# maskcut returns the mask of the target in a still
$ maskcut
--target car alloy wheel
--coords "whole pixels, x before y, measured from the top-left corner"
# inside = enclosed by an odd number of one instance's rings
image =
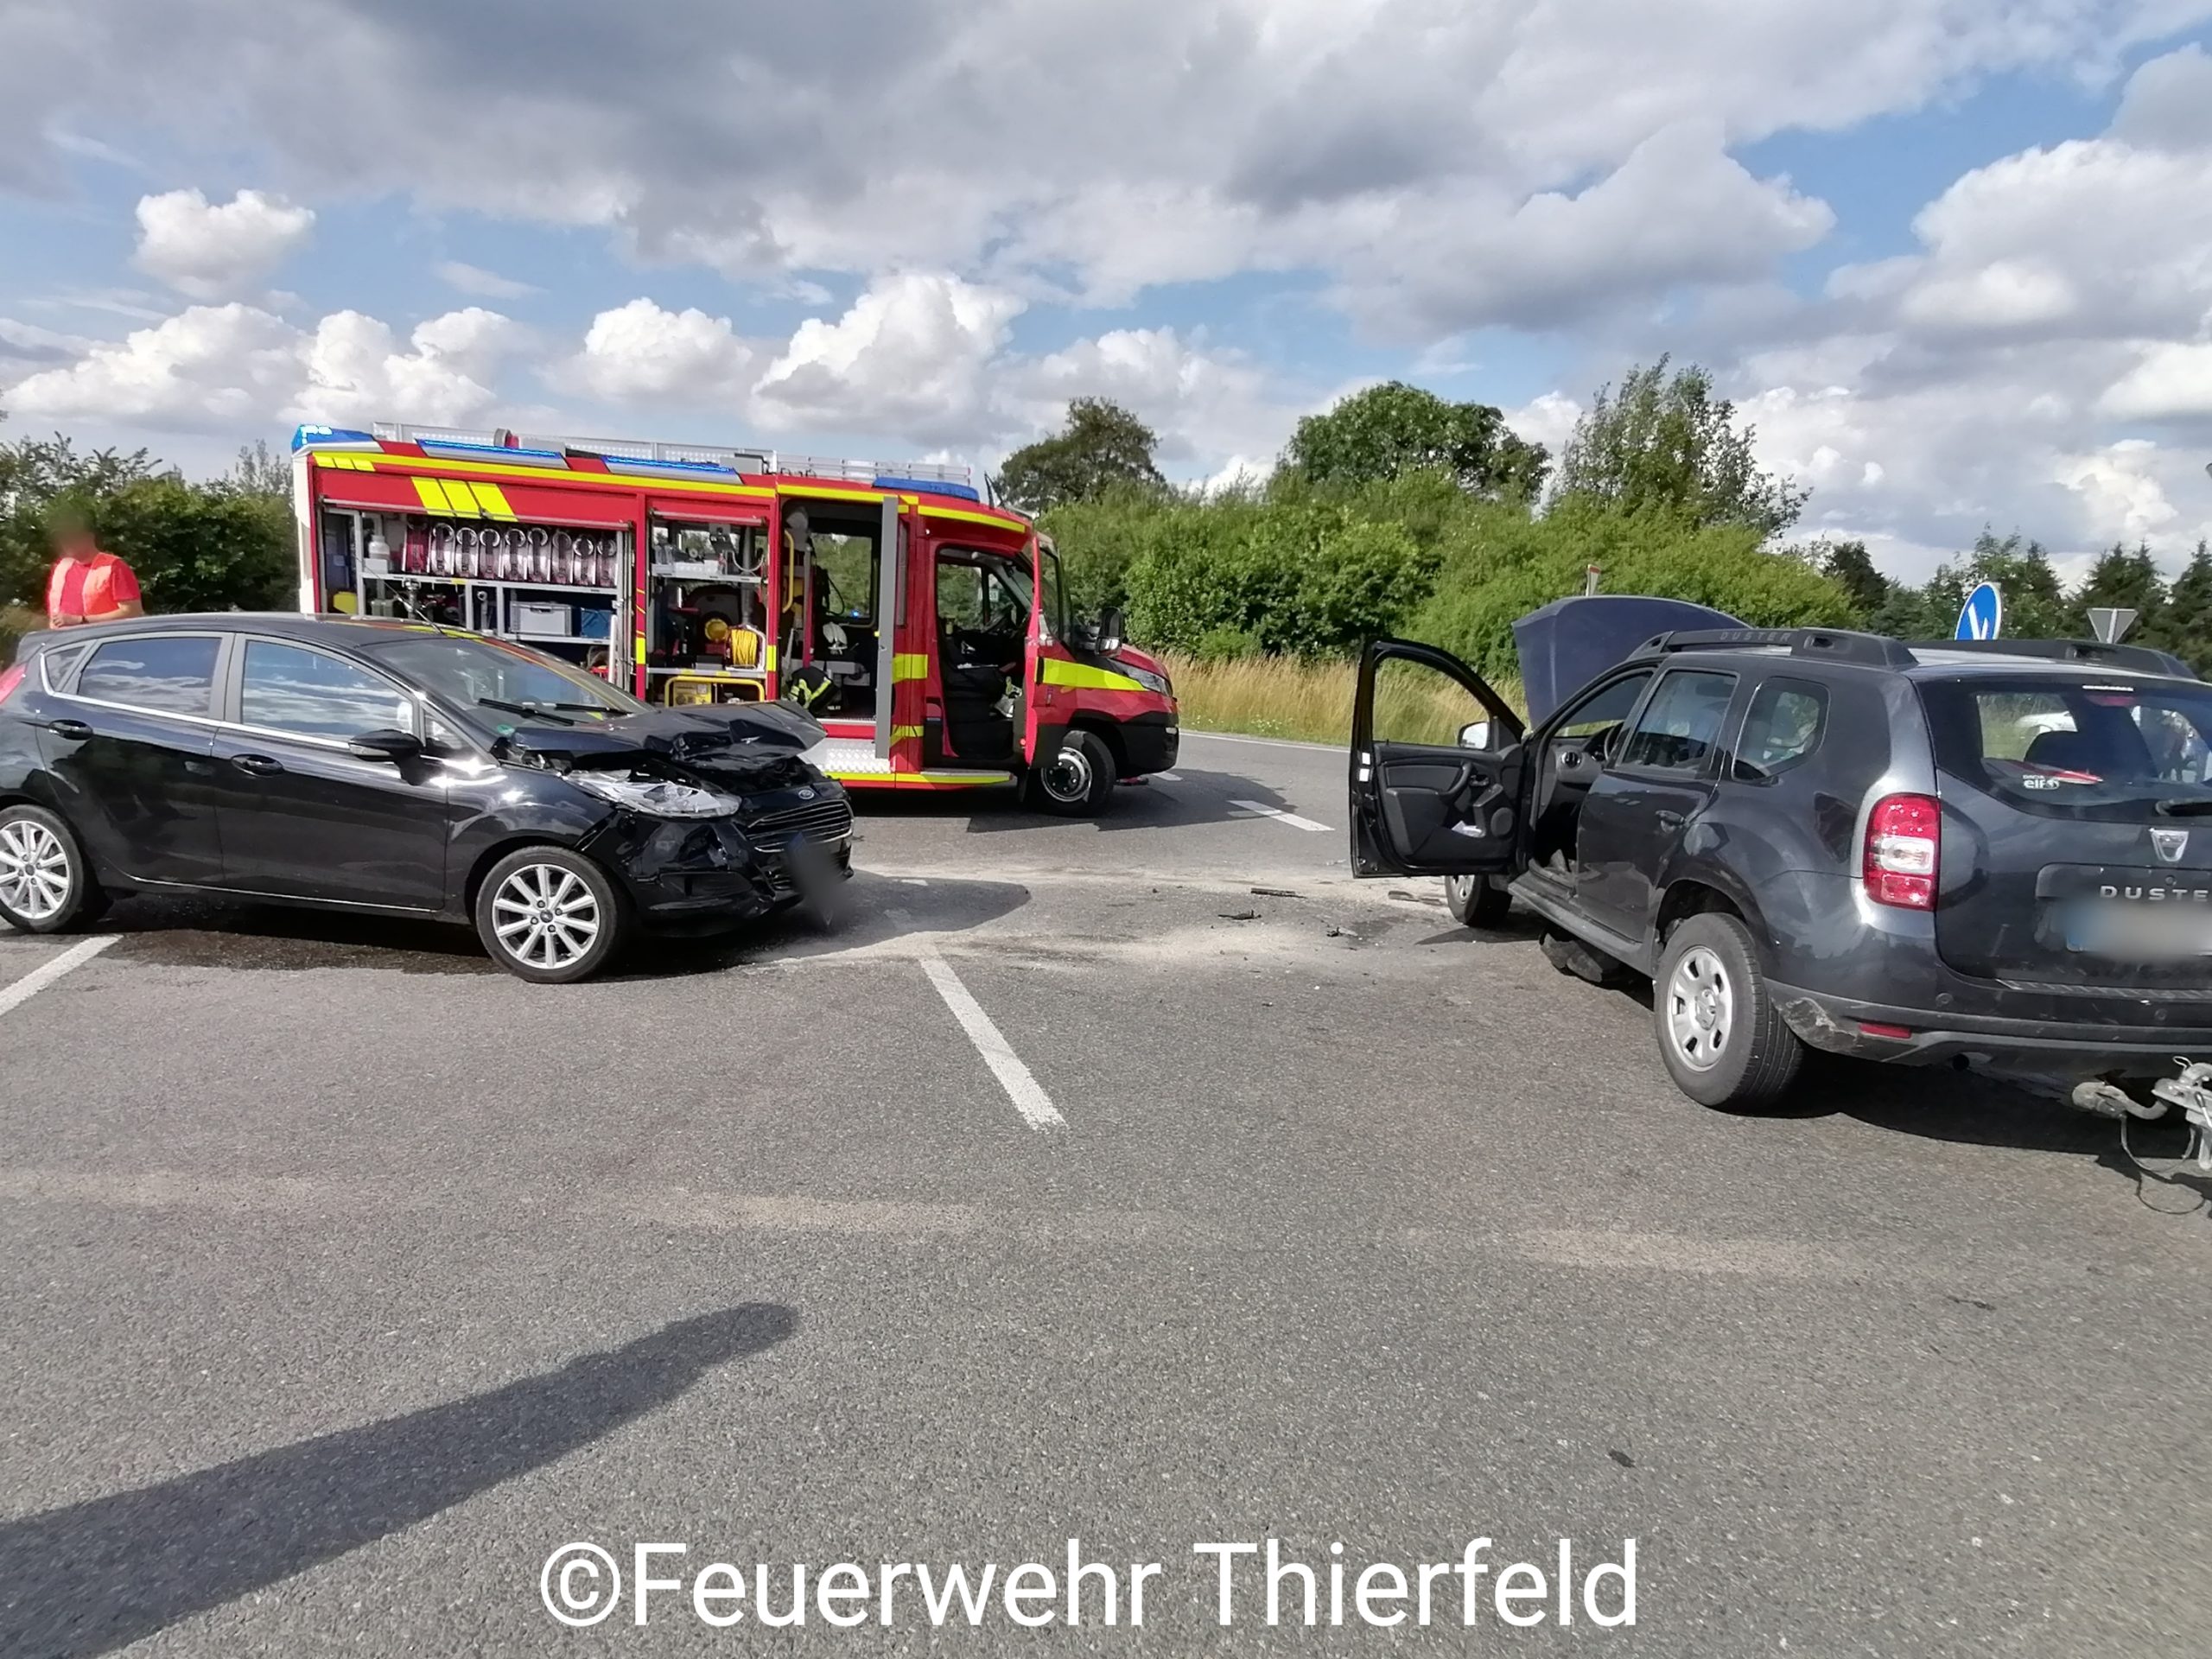
[[[1669,978],[1666,991],[1668,1030],[1683,1062],[1699,1071],[1710,1071],[1723,1057],[1734,1030],[1735,995],[1726,967],[1713,950],[1701,944],[1684,953]]]
[[[72,883],[69,849],[48,825],[33,818],[16,818],[0,824],[0,901],[33,925],[51,921],[67,902]]]
[[[527,864],[512,872],[499,886],[493,900],[493,931],[504,950],[529,968],[550,970],[566,969],[584,958],[598,938],[603,920],[599,902],[588,886],[574,872],[553,864]]]

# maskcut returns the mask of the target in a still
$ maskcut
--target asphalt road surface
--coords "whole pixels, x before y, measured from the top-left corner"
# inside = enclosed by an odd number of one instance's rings
[[[0,1654],[16,1656],[912,1650],[1630,1652],[1643,1655],[2201,1655],[2212,1649],[2212,1183],[2145,1180],[2120,1155],[2117,1126],[2012,1088],[1946,1075],[1824,1071],[1791,1116],[1737,1120],[1694,1106],[1665,1080],[1644,1000],[1554,975],[1524,927],[1478,938],[1452,925],[1434,884],[1346,880],[1341,760],[1323,750],[1192,736],[1175,778],[1121,793],[1102,822],[1058,823],[987,797],[863,804],[852,918],[828,934],[791,921],[719,944],[659,948],[604,983],[533,988],[492,969],[466,935],[275,911],[119,906],[103,945],[0,938]],[[880,1622],[884,1566],[1065,1569],[1069,1539],[1119,1573],[1112,1628],[1096,1575],[1041,1634],[1016,1626],[1002,1598],[934,1628],[912,1573]],[[1636,1540],[1636,1624],[1619,1629],[1620,1574],[1527,1630],[1501,1623],[1490,1589],[1515,1561],[1580,1581]],[[1228,1627],[1206,1544],[1268,1541],[1318,1572],[1317,1630],[1267,1624],[1265,1554],[1236,1555]],[[1488,1573],[1435,1575],[1431,1624],[1365,1625],[1351,1592],[1365,1567],[1457,1563],[1475,1538]],[[625,1580],[607,1622],[570,1630],[547,1606],[588,1611],[597,1561],[540,1576],[559,1545],[599,1545]],[[691,1581],[713,1562],[741,1567],[747,1593],[698,1604],[739,1624],[703,1624]],[[759,1624],[756,1564],[780,1614],[806,1565],[806,1624]],[[683,1543],[647,1565],[669,1579],[636,1623],[636,1544]],[[1152,1562],[1141,1628],[1128,1624],[1131,1567]],[[1342,1626],[1327,1624],[1333,1562],[1348,1563]]]

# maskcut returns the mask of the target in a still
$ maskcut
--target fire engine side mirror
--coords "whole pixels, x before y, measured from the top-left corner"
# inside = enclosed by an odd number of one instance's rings
[[[1096,629],[1096,648],[1103,653],[1110,655],[1117,652],[1123,644],[1126,627],[1124,613],[1120,608],[1109,606],[1102,610]]]

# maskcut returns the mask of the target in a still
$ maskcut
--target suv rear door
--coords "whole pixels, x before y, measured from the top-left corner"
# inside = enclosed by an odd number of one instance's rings
[[[1474,670],[1449,653],[1414,642],[1384,638],[1370,643],[1360,662],[1350,755],[1351,863],[1355,876],[1504,874],[1513,868],[1521,840],[1522,721]]]
[[[1993,671],[1922,678],[1916,683],[1930,727],[1943,821],[1936,932],[1938,952],[1954,969],[1981,978],[2126,991],[2165,990],[2212,992],[2212,689],[2195,683],[2097,667],[2062,672]]]

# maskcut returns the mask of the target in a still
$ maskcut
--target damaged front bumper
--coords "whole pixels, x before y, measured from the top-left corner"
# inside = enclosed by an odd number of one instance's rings
[[[640,921],[650,929],[667,932],[712,931],[759,917],[806,897],[810,883],[850,877],[850,809],[845,809],[842,831],[815,836],[779,823],[773,812],[754,818],[659,819],[620,810],[578,849],[613,872],[624,883]]]

